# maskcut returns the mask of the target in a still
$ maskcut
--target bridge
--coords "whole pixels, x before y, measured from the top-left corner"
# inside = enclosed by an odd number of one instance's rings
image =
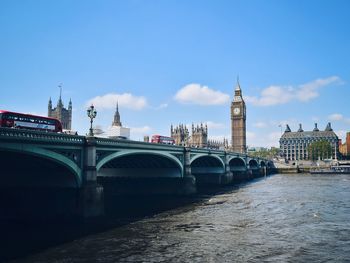
[[[35,198],[37,193],[43,193],[48,196],[46,207],[56,206],[55,210],[63,212],[67,210],[84,217],[93,217],[103,214],[103,194],[168,194],[183,195],[195,193],[198,187],[227,184],[239,180],[244,180],[268,173],[273,164],[265,159],[254,158],[243,154],[225,151],[140,142],[128,140],[121,140],[63,134],[6,128],[0,128],[0,196],[3,203],[12,198],[16,201],[19,195],[30,203],[42,201],[42,194]],[[30,205],[22,208],[30,210]],[[3,208],[7,204],[0,203]]]

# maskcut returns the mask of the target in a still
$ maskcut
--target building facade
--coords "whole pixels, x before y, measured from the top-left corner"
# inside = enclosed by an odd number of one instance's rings
[[[50,117],[58,119],[62,124],[62,128],[66,130],[71,130],[72,124],[72,103],[71,98],[68,105],[68,109],[65,108],[62,101],[61,97],[61,93],[56,107],[54,109],[52,106],[52,102],[51,98],[49,99],[48,106],[48,117]]]
[[[181,124],[177,125],[179,126],[174,127],[171,125],[170,135],[175,141],[175,145],[177,145],[188,146],[189,140],[189,131],[188,129],[185,125]]]
[[[208,146],[208,128],[206,124],[205,123],[205,127],[202,123],[199,125],[194,126],[192,123],[192,134],[190,140],[190,145],[193,147],[203,148]]]
[[[339,152],[345,157],[350,157],[350,132],[347,132],[346,136],[346,140],[344,144],[343,144],[340,139],[339,148]]]
[[[175,127],[171,126],[171,136],[175,141],[175,145],[188,146],[198,148],[204,148],[219,149],[223,150],[224,149],[228,149],[228,142],[227,138],[222,141],[216,140],[212,140],[208,139],[208,129],[207,124],[203,125],[203,123],[196,125],[192,124],[191,133],[190,135],[189,129],[185,125],[181,124]]]
[[[242,96],[242,93],[238,79],[237,80],[237,85],[234,92],[234,96],[233,100],[231,104],[231,140],[232,144],[231,148],[232,151],[242,153],[246,153],[246,106]]]
[[[320,131],[317,126],[316,122],[313,131],[304,131],[301,124],[299,124],[299,128],[296,132],[292,132],[288,124],[286,125],[286,129],[284,133],[280,139],[280,149],[284,156],[286,160],[310,160],[311,158],[310,154],[308,150],[310,144],[319,141],[326,141],[330,143],[332,150],[330,155],[327,159],[338,159],[339,148],[338,143],[339,139],[333,130],[330,123],[328,123],[324,131]]]

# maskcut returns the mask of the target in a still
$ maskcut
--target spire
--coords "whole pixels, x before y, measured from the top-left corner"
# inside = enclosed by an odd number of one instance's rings
[[[239,82],[239,75],[237,75],[237,82],[236,86],[235,91],[240,91],[241,90]]]
[[[303,132],[302,125],[303,124],[299,124],[299,127],[298,132]]]
[[[120,120],[120,116],[118,106],[118,100],[116,106],[116,111],[114,115],[114,120],[112,124],[112,126],[117,126],[121,127],[122,125],[121,121]]]
[[[318,126],[317,128],[317,123],[315,123],[315,128],[312,130],[315,132],[319,131]]]
[[[57,105],[57,107],[63,107],[63,104],[61,96],[62,94],[62,84],[59,84],[58,88],[59,87],[60,88],[60,92],[59,99]]]
[[[291,132],[291,130],[288,124],[286,124],[285,134],[287,132]]]
[[[326,127],[325,131],[333,131],[332,126],[331,128],[331,124],[329,121]]]
[[[71,109],[72,109],[72,102],[70,97],[69,105],[68,108]]]
[[[50,96],[48,104],[48,117],[51,117],[52,107],[52,101]]]

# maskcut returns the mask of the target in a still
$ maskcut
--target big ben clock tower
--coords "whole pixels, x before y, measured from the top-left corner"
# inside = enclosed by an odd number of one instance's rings
[[[246,153],[246,106],[244,101],[242,97],[242,92],[239,84],[239,80],[237,78],[237,85],[234,92],[234,98],[231,104],[231,130],[232,150],[235,152]]]

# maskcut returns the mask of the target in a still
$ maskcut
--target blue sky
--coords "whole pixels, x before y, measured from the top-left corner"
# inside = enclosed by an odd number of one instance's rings
[[[169,135],[170,124],[208,122],[210,138],[217,139],[230,136],[230,117],[229,109],[238,74],[243,94],[247,103],[247,145],[252,146],[277,146],[281,132],[279,124],[289,123],[292,130],[296,130],[301,122],[305,130],[311,130],[316,121],[323,130],[329,120],[340,138],[344,138],[345,132],[350,130],[350,111],[348,107],[350,95],[349,75],[350,71],[350,1],[344,1],[167,1],[48,1],[40,0],[25,1],[1,0],[0,5],[0,86],[1,90],[0,109],[46,115],[49,96],[56,105],[59,94],[58,84],[62,83],[62,97],[66,107],[71,97],[73,104],[73,128],[81,134],[88,132],[89,121],[86,115],[86,107],[93,101],[98,113],[95,123],[106,129],[112,122],[116,101],[118,99],[123,126],[132,127],[132,139],[139,140],[145,135],[160,134]]]

